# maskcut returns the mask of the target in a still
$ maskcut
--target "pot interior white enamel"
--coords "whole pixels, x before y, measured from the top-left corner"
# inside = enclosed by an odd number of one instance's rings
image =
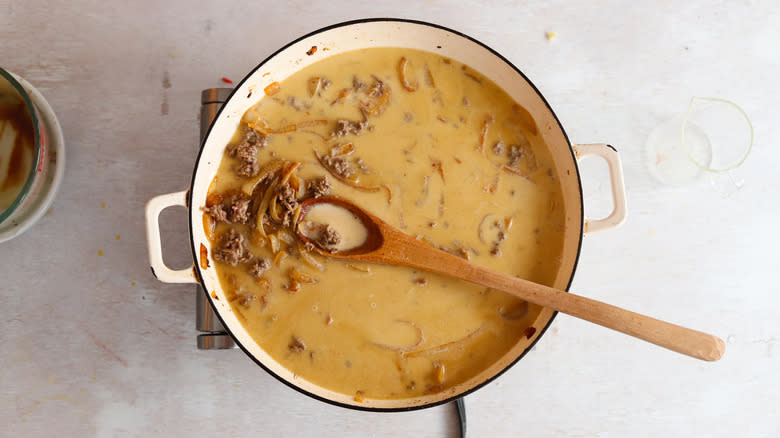
[[[190,224],[193,254],[199,260],[200,246],[204,245],[210,254],[211,244],[204,231],[200,206],[205,205],[207,192],[221,162],[225,148],[239,125],[242,115],[264,96],[264,88],[273,82],[280,82],[293,73],[324,58],[351,50],[375,47],[404,47],[434,52],[467,64],[492,80],[529,111],[552,155],[556,172],[561,183],[565,206],[565,237],[561,263],[553,287],[567,289],[573,276],[581,243],[583,220],[581,188],[573,149],[557,119],[539,92],[512,64],[482,44],[453,31],[425,23],[396,20],[369,20],[338,25],[315,32],[292,43],[267,59],[239,84],[215,121],[203,144],[193,177],[189,202]],[[210,268],[201,269],[197,263],[201,281],[217,313],[237,342],[255,361],[282,381],[316,398],[340,405],[362,409],[402,410],[433,406],[466,394],[495,378],[520,358],[542,334],[554,316],[554,311],[544,309],[533,325],[537,331],[528,339],[524,338],[494,364],[468,381],[438,393],[406,399],[380,400],[368,399],[357,401],[352,396],[335,392],[302,379],[283,367],[263,350],[248,333],[226,299],[211,260]],[[307,54],[314,45],[318,48],[312,55]]]

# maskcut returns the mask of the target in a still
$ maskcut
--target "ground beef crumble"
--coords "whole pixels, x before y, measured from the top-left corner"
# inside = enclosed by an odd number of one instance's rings
[[[521,160],[525,160],[528,170],[531,171],[535,170],[537,166],[533,151],[530,146],[525,144],[519,145],[513,144],[508,147],[507,155],[509,159],[509,166],[516,168]]]
[[[299,204],[296,191],[295,189],[291,187],[289,183],[285,183],[278,188],[277,191],[279,203],[283,209],[283,216],[282,223],[285,227],[291,224],[295,211]]]
[[[330,134],[335,137],[342,137],[349,134],[360,135],[364,129],[366,129],[368,124],[367,119],[359,122],[342,119],[337,121],[337,125],[335,130]]]
[[[209,207],[205,207],[201,210],[210,216],[214,222],[228,222],[227,212],[225,210],[222,204],[216,204]]]
[[[228,264],[235,266],[240,263],[247,262],[250,258],[249,254],[245,254],[244,237],[234,229],[230,229],[228,233],[223,236],[223,240],[221,245],[215,249],[212,255],[215,261]]]
[[[267,270],[271,268],[271,264],[268,259],[263,258],[253,262],[249,269],[249,273],[254,277],[260,279]]]
[[[325,162],[335,174],[343,178],[348,178],[352,176],[355,172],[344,157],[326,157]]]
[[[323,162],[337,175],[344,178],[349,178],[354,174],[354,170],[350,166],[346,159],[344,157],[338,156],[334,157],[330,156],[323,157]]]
[[[330,194],[331,186],[327,178],[328,177],[321,177],[313,180],[309,181],[307,189],[309,196],[316,198],[322,196],[326,196]]]
[[[239,160],[239,165],[235,171],[241,176],[248,177],[256,176],[260,169],[257,155],[258,149],[267,146],[267,138],[253,129],[246,130],[242,139],[239,143],[229,147],[227,151],[229,155]]]
[[[240,196],[234,199],[229,208],[228,212],[228,221],[235,223],[247,223],[250,218],[250,206],[251,200],[247,197]]]
[[[202,210],[211,217],[213,221],[225,223],[247,223],[251,217],[250,207],[251,203],[251,199],[241,194],[229,196],[226,202],[202,208]]]
[[[341,242],[341,237],[339,233],[333,228],[329,225],[326,225],[322,231],[319,237],[318,242],[321,247],[328,249],[332,249]]]

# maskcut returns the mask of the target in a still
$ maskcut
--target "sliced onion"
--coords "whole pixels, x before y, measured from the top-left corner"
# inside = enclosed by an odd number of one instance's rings
[[[454,346],[464,343],[477,335],[482,329],[482,325],[464,337],[447,343],[432,347],[424,349],[414,351],[404,352],[401,353],[402,357],[407,358],[444,352],[448,350]]]
[[[293,267],[289,273],[290,278],[294,281],[301,284],[316,284],[319,280],[312,276],[302,272]]]
[[[303,244],[299,243],[298,247],[299,253],[304,262],[308,265],[320,271],[324,271],[324,268],[322,264],[318,262],[308,250],[306,250]]]
[[[414,92],[417,90],[418,86],[417,82],[413,85],[409,83],[406,74],[406,70],[408,63],[407,57],[401,57],[399,64],[399,73],[400,81],[404,89],[410,92]]]

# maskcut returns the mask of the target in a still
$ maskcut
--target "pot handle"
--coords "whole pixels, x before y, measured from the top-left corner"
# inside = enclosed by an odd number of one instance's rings
[[[585,218],[584,227],[584,232],[589,234],[611,229],[618,227],[625,221],[627,213],[624,180],[621,161],[618,152],[613,146],[606,144],[579,144],[573,146],[576,157],[578,161],[582,158],[588,156],[596,156],[602,158],[607,162],[609,170],[613,202],[613,210],[607,217],[600,219],[593,219]]]
[[[147,239],[149,255],[149,262],[154,276],[159,280],[166,283],[197,283],[193,267],[180,270],[173,270],[167,267],[164,262],[162,256],[161,239],[159,225],[159,215],[161,211],[169,207],[176,206],[181,206],[186,207],[186,202],[187,191],[166,194],[155,197],[148,201],[146,208],[146,221]]]

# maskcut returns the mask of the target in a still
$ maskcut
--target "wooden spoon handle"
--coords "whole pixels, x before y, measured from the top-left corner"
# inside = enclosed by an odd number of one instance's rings
[[[391,250],[383,255],[394,258],[396,263],[423,269],[447,275],[509,293],[522,299],[623,333],[688,356],[708,361],[715,361],[721,358],[725,350],[725,344],[721,339],[715,336],[673,324],[598,301],[490,270],[468,262],[460,258],[432,248],[409,237],[404,243],[402,256]]]
[[[512,294],[523,299],[629,335],[682,354],[706,361],[715,361],[721,358],[725,350],[725,343],[718,337],[657,319],[572,293],[565,292],[529,281],[480,268],[475,270],[472,275],[479,275],[478,279],[471,280],[492,288]]]

